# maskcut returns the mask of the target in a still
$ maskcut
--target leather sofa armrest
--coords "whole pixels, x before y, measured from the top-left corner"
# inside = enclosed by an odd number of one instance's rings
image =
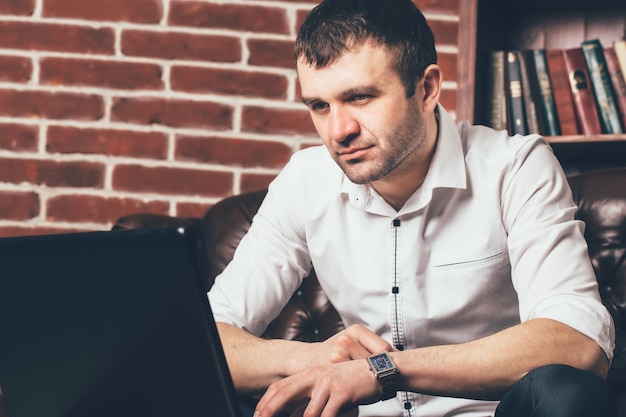
[[[197,230],[200,228],[200,218],[189,218],[177,217],[159,214],[147,213],[135,213],[119,218],[113,226],[112,229],[124,229],[147,228],[175,227],[179,226],[188,227]]]

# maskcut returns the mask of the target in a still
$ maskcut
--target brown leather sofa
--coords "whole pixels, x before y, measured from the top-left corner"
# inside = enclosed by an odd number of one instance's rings
[[[595,269],[603,301],[615,320],[617,340],[615,355],[609,374],[609,381],[617,396],[620,407],[620,416],[626,416],[626,210],[626,167],[592,172],[569,177],[574,199],[579,205],[578,217],[586,222],[586,237],[589,247],[589,253]],[[236,246],[248,229],[253,217],[265,195],[265,190],[226,198],[210,208],[202,218],[180,218],[143,213],[133,214],[120,218],[114,228],[121,229],[144,227],[162,227],[178,225],[190,226],[196,235],[200,262],[199,266],[205,277],[205,288],[209,289],[215,278],[232,258]],[[315,342],[323,340],[334,334],[343,327],[341,320],[321,289],[314,272],[304,282],[277,319],[269,327],[263,336]]]

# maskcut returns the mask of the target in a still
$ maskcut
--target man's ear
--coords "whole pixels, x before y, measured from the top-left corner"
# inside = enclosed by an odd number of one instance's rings
[[[424,86],[423,94],[423,109],[427,112],[434,111],[439,101],[441,92],[441,87],[443,79],[440,67],[435,64],[430,64],[425,70],[422,78]]]

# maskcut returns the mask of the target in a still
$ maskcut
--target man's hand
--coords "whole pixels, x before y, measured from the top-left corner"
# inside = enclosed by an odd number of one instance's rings
[[[386,341],[362,325],[353,325],[336,334],[325,341],[317,344],[311,344],[316,351],[315,355],[318,359],[318,363],[311,363],[309,366],[321,365],[329,363],[338,363],[351,360],[362,359],[377,353],[393,351],[393,347]]]
[[[357,405],[375,402],[380,399],[381,389],[365,358],[376,353],[393,351],[393,346],[362,325],[352,325],[323,342],[311,344],[310,360],[303,369],[288,377],[271,384],[257,406],[257,416],[266,417],[273,416],[282,411],[293,411],[306,405],[306,416],[330,416],[334,417],[347,410],[354,409]]]
[[[306,408],[303,412],[298,411],[298,415],[304,415],[312,417],[334,417],[345,411],[353,409],[360,404],[367,404],[379,401],[381,394],[381,388],[373,373],[369,370],[369,366],[366,360],[360,359],[338,363],[307,368],[289,377],[274,383],[270,386],[257,405],[255,417],[272,417],[283,411],[291,412],[300,408]]]

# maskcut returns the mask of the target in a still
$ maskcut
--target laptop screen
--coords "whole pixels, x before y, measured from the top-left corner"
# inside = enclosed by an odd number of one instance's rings
[[[206,295],[202,290],[189,232],[181,228],[163,228],[90,232],[0,239],[0,382],[12,417],[131,417],[214,416],[235,417],[239,415],[232,384]]]

